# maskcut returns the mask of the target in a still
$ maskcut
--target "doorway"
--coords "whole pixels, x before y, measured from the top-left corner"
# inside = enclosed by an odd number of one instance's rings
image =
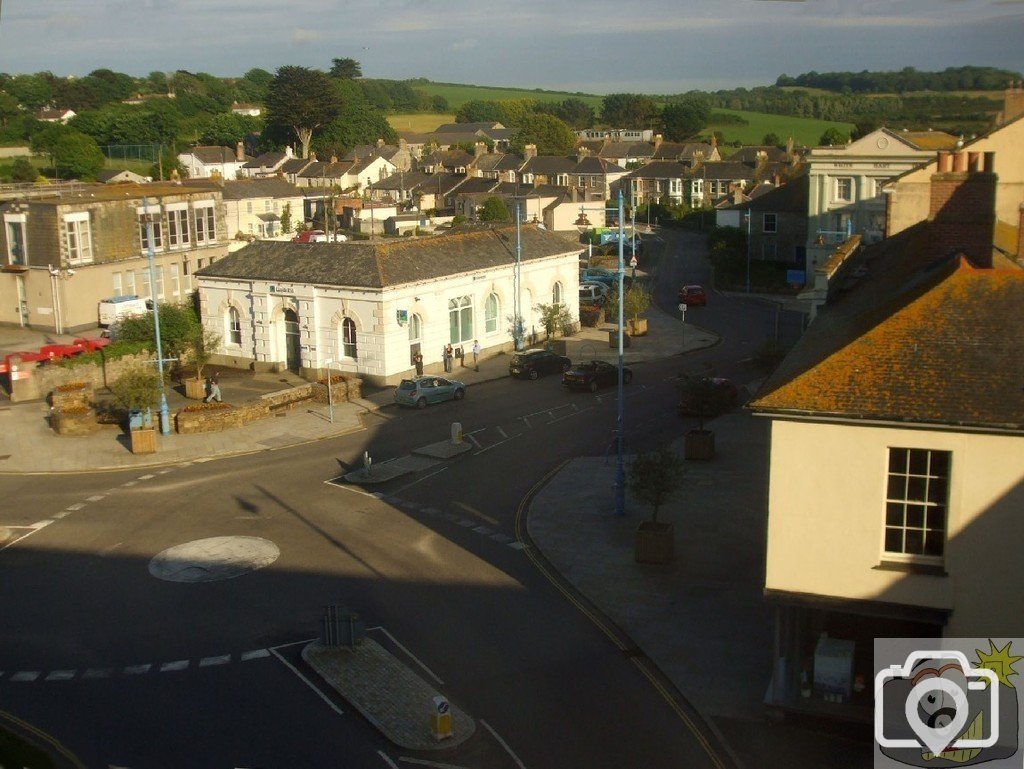
[[[284,315],[286,354],[286,365],[288,369],[295,372],[299,371],[301,364],[300,331],[297,313],[292,309],[284,309]]]

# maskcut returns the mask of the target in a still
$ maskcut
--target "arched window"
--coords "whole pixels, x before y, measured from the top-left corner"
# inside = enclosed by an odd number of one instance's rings
[[[497,296],[492,293],[487,298],[485,304],[485,333],[495,333],[498,329],[498,320],[500,313],[500,304]]]
[[[457,344],[472,340],[474,336],[473,327],[473,312],[472,301],[469,296],[464,296],[457,299],[449,299],[450,343]]]
[[[409,342],[415,342],[420,340],[422,336],[422,320],[420,315],[416,314],[412,314],[409,319]]]
[[[232,306],[228,310],[228,331],[229,339],[231,344],[240,346],[242,341],[242,337],[240,315],[238,309]]]
[[[563,303],[563,288],[560,282],[556,281],[553,286],[552,293],[552,305],[559,305]]]
[[[345,358],[357,359],[357,340],[356,325],[353,319],[346,317],[342,323],[342,353]]]

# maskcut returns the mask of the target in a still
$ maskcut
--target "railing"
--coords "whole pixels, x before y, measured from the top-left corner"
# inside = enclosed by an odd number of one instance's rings
[[[55,182],[41,185],[33,183],[14,183],[0,184],[0,200],[8,200],[50,197],[65,194],[80,194],[92,185],[74,181],[68,182]]]

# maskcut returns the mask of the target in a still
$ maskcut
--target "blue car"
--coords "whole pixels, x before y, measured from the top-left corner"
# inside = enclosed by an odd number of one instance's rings
[[[618,282],[618,272],[601,268],[589,268],[582,271],[580,279],[581,282],[598,282],[610,287],[617,286]]]
[[[421,376],[413,379],[403,379],[394,392],[395,402],[402,405],[414,406],[421,409],[432,403],[450,400],[461,400],[465,395],[465,383],[437,376]]]

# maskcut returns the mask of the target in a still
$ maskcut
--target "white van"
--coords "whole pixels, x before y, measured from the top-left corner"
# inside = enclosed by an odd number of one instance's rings
[[[609,290],[607,286],[597,283],[581,283],[579,286],[579,301],[582,303],[597,304],[601,304],[606,301]]]
[[[109,326],[122,318],[134,315],[144,314],[148,309],[147,302],[135,295],[127,295],[100,300],[98,308],[99,326]]]

